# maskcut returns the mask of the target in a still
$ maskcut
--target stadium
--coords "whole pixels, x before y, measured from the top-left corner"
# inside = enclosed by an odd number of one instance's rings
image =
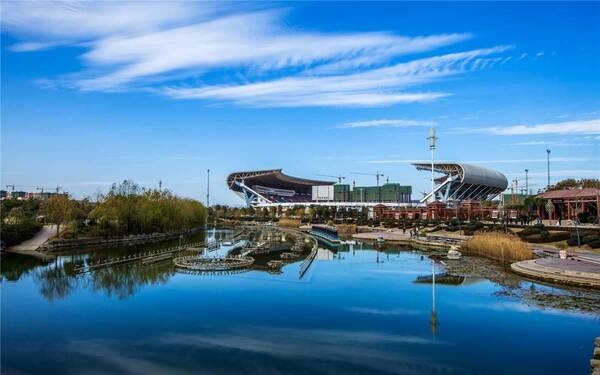
[[[435,179],[436,186],[433,192],[433,200],[432,193],[427,194],[420,202],[439,201],[446,203],[448,202],[469,200],[474,201],[491,200],[508,188],[508,183],[507,178],[501,173],[491,169],[473,165],[461,163],[433,163],[433,171],[439,174],[443,174],[443,176]],[[418,170],[431,172],[432,168],[432,163],[412,163]]]
[[[356,208],[381,206],[397,208],[421,206],[425,207],[427,202],[435,201],[452,204],[453,202],[491,200],[507,188],[508,184],[506,177],[500,172],[487,168],[461,163],[435,163],[433,167],[435,173],[443,175],[435,179],[434,198],[430,192],[420,201],[412,201],[412,186],[403,185],[396,183],[385,183],[381,185],[364,187],[326,181],[307,179],[287,175],[280,169],[234,172],[229,175],[226,181],[228,188],[241,198],[248,207],[264,207],[279,206],[286,207],[315,205]],[[418,170],[431,172],[431,163],[413,163]]]

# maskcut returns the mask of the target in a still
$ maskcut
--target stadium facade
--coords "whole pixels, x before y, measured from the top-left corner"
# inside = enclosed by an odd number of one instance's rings
[[[436,185],[433,192],[426,195],[420,202],[440,201],[446,203],[467,201],[474,201],[491,200],[507,189],[508,185],[507,178],[501,173],[491,169],[469,164],[461,163],[433,163],[433,172],[444,175],[435,179]],[[412,163],[419,170],[431,172],[432,167],[431,163]]]
[[[284,174],[281,169],[249,171],[231,173],[227,179],[227,186],[249,206],[258,207],[281,206],[285,207],[302,205],[306,206],[317,205],[347,207],[367,207],[382,204],[390,206],[407,205],[411,203],[412,187],[393,183],[387,183],[380,186],[370,186],[362,187],[325,181],[313,180],[295,177]]]
[[[495,170],[463,163],[434,163],[433,168],[435,173],[443,175],[435,179],[436,184],[433,195],[429,193],[421,201],[416,203],[411,200],[413,187],[396,183],[387,183],[380,186],[352,186],[345,184],[337,184],[333,182],[300,178],[287,175],[280,169],[235,172],[230,174],[227,179],[228,188],[241,198],[247,206],[260,207],[282,206],[284,207],[317,205],[343,207],[370,207],[381,206],[398,208],[403,207],[425,206],[427,202],[441,202],[445,204],[456,202],[491,200],[507,188],[508,182],[504,175]],[[431,163],[413,163],[418,170],[431,171]]]

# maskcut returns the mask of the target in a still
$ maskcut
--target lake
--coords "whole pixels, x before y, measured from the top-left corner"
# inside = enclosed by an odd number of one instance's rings
[[[284,374],[588,374],[594,338],[600,335],[600,293],[551,287],[518,278],[496,262],[466,257],[457,261],[444,260],[441,254],[404,248],[377,249],[369,245],[322,248],[304,276],[299,275],[300,260],[284,266],[280,275],[257,269],[235,274],[199,275],[177,272],[170,259],[150,264],[128,264],[77,275],[70,273],[73,263],[89,257],[108,258],[151,248],[157,249],[174,245],[169,243],[65,253],[49,262],[8,254],[2,261],[2,374],[93,374],[110,373],[139,374],[159,373]],[[435,260],[436,284],[432,286],[432,255]],[[216,237],[229,235],[227,231],[218,231]]]

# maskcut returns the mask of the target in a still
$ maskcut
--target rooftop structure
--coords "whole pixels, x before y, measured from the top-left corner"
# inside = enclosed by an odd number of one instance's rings
[[[598,223],[598,216],[600,204],[600,189],[590,188],[575,188],[562,190],[548,191],[537,196],[547,200],[547,204],[543,210],[538,206],[538,215],[543,218],[554,220],[559,218],[564,219],[575,220],[584,217],[590,218],[589,223]]]
[[[311,202],[313,186],[334,186],[333,182],[313,180],[306,179],[289,176],[283,173],[281,169],[267,170],[236,172],[230,174],[227,179],[227,184],[230,189],[244,200],[248,206],[266,205],[276,203],[292,203]]]
[[[227,179],[228,188],[243,199],[247,206],[259,207],[304,205],[305,206],[318,205],[344,207],[370,207],[382,203],[388,205],[409,204],[411,200],[412,187],[393,183],[387,183],[381,186],[361,187],[351,187],[345,184],[336,184],[330,181],[321,181],[294,177],[284,174],[281,169],[250,171],[231,173]]]
[[[473,165],[461,163],[433,163],[433,171],[445,175],[435,180],[436,185],[433,192],[426,195],[420,202],[440,200],[443,202],[448,202],[468,200],[491,200],[506,189],[508,185],[507,178],[501,173],[491,169]],[[418,170],[427,171],[432,171],[432,164],[428,162],[421,163],[412,163]]]

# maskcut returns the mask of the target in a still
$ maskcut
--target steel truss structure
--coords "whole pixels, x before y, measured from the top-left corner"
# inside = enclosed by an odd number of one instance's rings
[[[441,201],[445,203],[452,202],[458,202],[466,200],[472,200],[479,201],[492,199],[505,190],[508,186],[507,178],[500,172],[490,169],[473,165],[461,163],[433,163],[433,171],[445,175],[434,180],[437,185],[432,193],[427,194],[420,202]],[[431,171],[432,167],[431,163],[427,162],[413,164],[416,168],[423,171]]]

